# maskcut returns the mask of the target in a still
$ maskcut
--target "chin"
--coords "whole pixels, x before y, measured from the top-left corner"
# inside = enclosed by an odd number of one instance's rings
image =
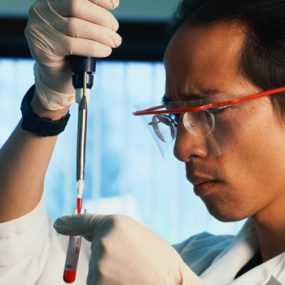
[[[248,217],[247,216],[243,217],[240,217],[232,215],[219,214],[211,212],[210,213],[211,215],[215,217],[215,218],[221,222],[238,222],[244,220],[244,219]]]
[[[251,216],[248,212],[238,208],[238,207],[225,206],[225,204],[217,203],[211,203],[211,204],[204,201],[207,208],[210,214],[213,216],[218,220],[222,222],[237,222],[245,219]]]

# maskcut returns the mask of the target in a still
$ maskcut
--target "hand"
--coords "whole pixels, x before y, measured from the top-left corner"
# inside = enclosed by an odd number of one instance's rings
[[[89,267],[89,271],[87,283],[89,285],[167,285],[201,285],[202,281],[188,268],[176,251],[158,236],[128,217],[122,216],[102,216],[83,215],[79,216],[64,217],[57,220],[54,226],[59,233],[67,235],[80,235],[92,242],[92,252]]]
[[[66,56],[72,55],[91,56],[89,57],[103,58],[109,56],[114,48],[118,47],[123,41],[117,32],[119,27],[118,22],[109,10],[116,8],[119,0],[39,0],[30,8],[28,22],[25,32],[30,51],[36,62],[34,70],[37,91],[40,101],[45,108],[49,110],[57,110],[65,108],[71,105],[75,100],[75,93],[72,84],[72,73]]]

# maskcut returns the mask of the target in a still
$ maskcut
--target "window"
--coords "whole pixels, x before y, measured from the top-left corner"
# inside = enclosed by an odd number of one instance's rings
[[[87,167],[87,182],[85,197],[89,209],[98,213],[125,213],[137,219],[172,243],[180,241],[194,234],[205,230],[217,234],[236,233],[240,227],[242,223],[220,223],[211,217],[200,200],[192,193],[191,185],[185,180],[184,166],[172,157],[162,158],[150,135],[140,119],[132,116],[132,112],[140,105],[151,102],[160,100],[164,90],[164,72],[162,63],[115,62],[100,62],[97,67],[94,89],[92,93],[89,108]],[[75,160],[77,119],[76,112],[76,105],[71,110],[72,116],[65,133],[60,136],[47,176],[45,197],[49,215],[54,218],[64,214],[71,214],[74,208],[75,190]],[[33,62],[29,60],[14,60],[0,60],[1,131],[0,141],[2,145],[20,119],[20,102],[25,92],[33,83]]]

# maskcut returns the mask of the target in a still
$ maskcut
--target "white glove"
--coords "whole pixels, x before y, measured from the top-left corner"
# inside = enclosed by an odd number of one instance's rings
[[[43,106],[48,110],[59,110],[70,106],[75,100],[75,92],[72,85],[72,75],[66,55],[78,55],[99,58],[108,57],[111,53],[113,48],[117,47],[121,44],[122,40],[117,31],[119,27],[118,21],[115,18],[107,9],[115,9],[118,5],[120,0],[39,0],[30,8],[28,22],[25,32],[30,51],[36,62],[34,70],[37,93]]]
[[[133,220],[124,216],[102,216],[82,215],[78,216],[63,217],[57,220],[54,226],[59,233],[67,235],[80,235],[92,242],[92,248],[87,285],[183,285],[201,285],[202,281],[190,270],[179,255],[174,249],[158,236]]]

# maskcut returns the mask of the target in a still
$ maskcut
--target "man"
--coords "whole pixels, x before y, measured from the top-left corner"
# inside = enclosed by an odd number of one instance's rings
[[[92,216],[66,217],[58,220],[55,225],[56,231],[68,235],[82,235],[92,243],[88,279],[88,284],[157,284],[281,284],[285,282],[284,255],[285,224],[282,214],[285,197],[283,182],[285,146],[283,142],[285,136],[283,92],[284,48],[285,36],[281,27],[284,21],[285,2],[278,0],[254,0],[242,1],[208,0],[192,1],[184,0],[181,6],[175,32],[165,53],[166,81],[165,108],[150,109],[136,114],[154,114],[153,126],[159,137],[163,139],[158,122],[165,122],[176,131],[175,156],[185,163],[187,177],[194,185],[195,193],[201,197],[211,214],[223,221],[233,221],[250,218],[245,227],[236,238],[203,234],[195,236],[175,247],[183,259],[165,242],[142,226],[128,218],[119,216]],[[98,57],[108,56],[113,48],[120,44],[117,21],[107,10],[115,7],[114,3],[106,0],[94,1],[42,0],[35,3],[31,10],[26,35],[32,53],[37,62],[35,69],[36,88],[31,89],[25,97],[23,105],[23,121],[3,147],[0,156],[1,174],[0,241],[1,257],[0,278],[2,284],[61,284],[60,266],[64,261],[64,251],[58,237],[48,225],[46,217],[42,212],[40,203],[45,172],[56,140],[55,135],[63,130],[68,118],[67,111],[74,98],[66,55],[74,54]],[[88,252],[84,250],[81,267],[85,273]],[[77,284],[84,284],[84,277],[80,276]],[[53,120],[42,122],[41,116]],[[34,125],[31,117],[39,123]]]

